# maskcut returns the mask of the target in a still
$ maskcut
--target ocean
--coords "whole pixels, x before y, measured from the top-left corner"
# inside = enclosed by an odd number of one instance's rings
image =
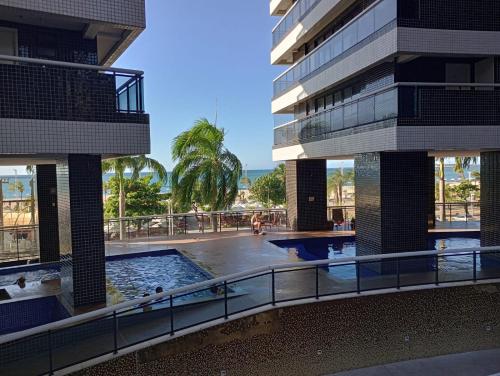
[[[24,190],[22,193],[23,198],[31,196],[31,191],[30,182],[32,177],[28,175],[7,175],[3,176],[0,176],[0,179],[9,182],[3,184],[3,193],[4,199],[20,199],[22,194],[18,191],[13,189],[12,185],[16,182],[21,182]],[[249,170],[245,172],[252,183],[259,177],[272,172],[272,169],[262,169],[258,170]],[[453,166],[446,166],[445,170],[446,180],[449,182],[460,181],[460,176],[453,171]],[[171,189],[169,182],[162,187],[162,193],[169,193]],[[479,166],[473,166],[464,174],[468,178],[471,171],[479,171]],[[106,182],[114,175],[112,173],[103,174],[103,181]],[[334,173],[337,168],[328,168],[328,174]],[[240,183],[239,188],[242,189],[248,189],[245,185]],[[344,171],[349,171],[353,169],[348,167],[349,168],[344,168]],[[142,173],[143,177],[148,173]],[[130,176],[130,173],[125,175]]]

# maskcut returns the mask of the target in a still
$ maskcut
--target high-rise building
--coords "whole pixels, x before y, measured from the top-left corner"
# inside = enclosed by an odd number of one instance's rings
[[[273,160],[286,161],[289,216],[292,226],[299,230],[325,229],[326,223],[326,160],[355,159],[356,249],[360,255],[425,249],[428,224],[432,225],[434,209],[434,161],[436,157],[481,155],[481,225],[483,245],[500,245],[500,196],[496,187],[500,181],[500,2],[493,0],[475,1],[419,0],[271,0],[271,15],[282,17],[273,31],[272,64],[289,66],[274,82],[272,112],[289,121],[274,127]]]
[[[105,158],[150,153],[149,118],[144,109],[143,72],[111,67],[113,63],[145,28],[145,0],[0,0],[0,160],[3,166],[16,164],[36,166],[38,202],[40,262],[61,261],[61,275],[63,296],[70,306],[79,307],[106,303],[105,263],[101,159]]]

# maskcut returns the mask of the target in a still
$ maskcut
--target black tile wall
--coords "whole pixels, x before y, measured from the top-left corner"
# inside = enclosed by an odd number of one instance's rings
[[[428,203],[427,209],[428,208],[427,214],[428,222],[428,228],[435,228],[436,221],[435,206],[435,199],[436,195],[435,191],[436,185],[435,162],[435,157],[428,157],[427,175]]]
[[[480,204],[481,214],[481,246],[485,247],[490,246],[500,246],[500,151],[482,152],[480,156],[481,170],[481,177],[480,192],[481,200]]]
[[[308,231],[325,230],[327,226],[327,190],[326,183],[327,177],[326,160],[312,160],[302,160],[286,161],[286,183],[288,214],[289,225],[296,231]]]
[[[39,229],[40,259],[41,263],[59,261],[60,257],[59,250],[59,235],[57,199],[57,188],[56,165],[36,165],[38,207]]]
[[[409,126],[458,126],[487,125],[500,125],[500,90],[448,90],[444,87],[401,87],[398,89],[399,107],[398,125]]]
[[[469,30],[488,31],[500,31],[500,2],[497,0],[431,0],[398,0],[398,26],[435,29]]]
[[[355,156],[355,173],[356,231],[357,255],[364,255],[425,250],[427,246],[428,208],[428,175],[429,161],[426,152],[397,153],[368,153]]]
[[[147,114],[140,114],[118,113],[116,102],[116,84],[114,75],[100,73],[96,71],[47,66],[32,66],[0,64],[0,118],[81,121],[149,124],[149,118]]]
[[[63,295],[75,307],[106,303],[105,263],[104,232],[102,193],[102,180],[101,157],[92,155],[78,155],[72,154],[65,160],[58,161],[57,168],[60,243],[62,258],[61,270]]]
[[[97,39],[84,39],[81,31],[74,31],[30,25],[25,24],[0,21],[0,27],[16,28],[18,35],[18,55],[22,57],[46,59],[85,64],[98,65],[97,46]]]

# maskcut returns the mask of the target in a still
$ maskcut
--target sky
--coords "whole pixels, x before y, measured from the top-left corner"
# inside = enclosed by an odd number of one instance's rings
[[[272,81],[284,68],[270,66],[271,31],[277,19],[269,16],[269,0],[236,1],[232,0],[193,0],[188,2],[184,0],[146,0],[147,28],[114,65],[123,68],[145,70],[145,107],[151,118],[151,156],[163,163],[169,171],[174,166],[170,157],[170,146],[174,137],[191,126],[195,120],[204,117],[213,122],[217,113],[217,125],[227,131],[225,145],[239,157],[243,165],[250,169],[272,168],[273,118],[271,111]]]

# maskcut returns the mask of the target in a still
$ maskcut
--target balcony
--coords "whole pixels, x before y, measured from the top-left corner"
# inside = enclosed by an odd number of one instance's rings
[[[396,0],[382,0],[366,10],[325,41],[311,53],[303,58],[274,80],[273,86],[274,92],[274,98],[282,95],[308,76],[318,72],[325,67],[333,63],[344,55],[350,52],[376,34],[386,26],[396,20],[397,14]]]
[[[272,48],[276,47],[284,38],[301,20],[314,6],[318,4],[322,0],[297,0],[288,11],[281,19],[273,30],[272,35],[273,39]]]
[[[273,16],[283,16],[292,5],[294,1],[295,0],[270,0],[270,14]]]
[[[334,138],[336,132],[370,124],[393,120],[393,124],[387,124],[387,126],[423,126],[454,127],[500,126],[500,85],[495,84],[398,83],[372,94],[367,95],[355,100],[335,106],[327,110],[302,119],[295,120],[274,129],[274,148]]]
[[[0,93],[0,118],[7,119],[28,119],[91,122],[120,123],[132,123],[149,124],[149,116],[144,113],[143,72],[116,68],[112,68],[89,65],[6,56],[0,56],[0,85],[3,89]]]

